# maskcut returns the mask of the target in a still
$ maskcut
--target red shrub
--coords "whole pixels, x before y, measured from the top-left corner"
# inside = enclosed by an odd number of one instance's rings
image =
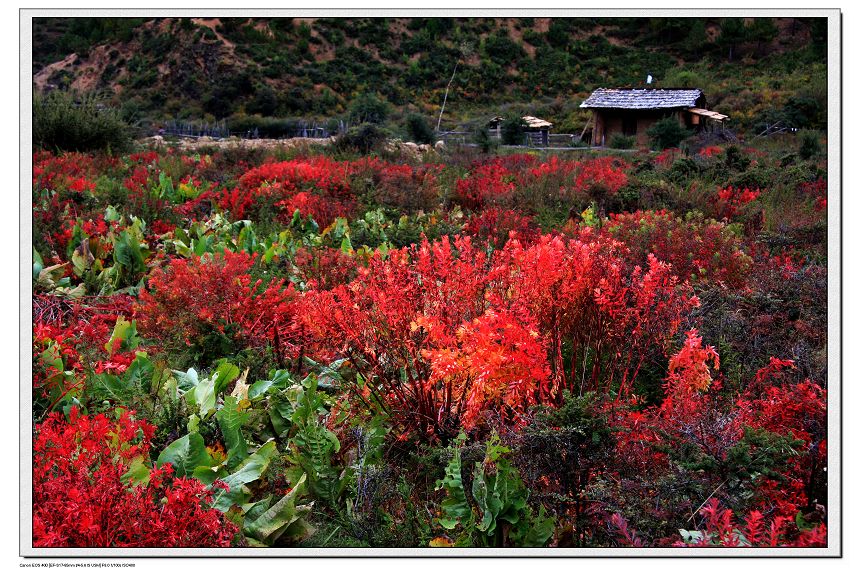
[[[670,263],[681,280],[689,280],[694,283],[723,283],[732,288],[741,288],[746,284],[753,260],[743,252],[741,240],[723,223],[690,215],[682,219],[665,210],[657,211],[638,211],[633,213],[611,214],[609,223],[603,227],[602,232],[622,242],[631,250],[635,261],[645,262],[650,253],[662,261]]]
[[[827,545],[827,532],[826,525],[822,524],[802,533],[794,539],[787,539],[786,530],[791,521],[783,517],[778,516],[766,524],[763,514],[755,510],[749,512],[743,524],[738,523],[731,509],[721,507],[719,499],[713,498],[699,511],[704,523],[700,528],[695,541],[679,541],[673,546],[686,547],[705,547],[709,546],[732,547],[822,547]]]
[[[716,200],[718,212],[723,217],[729,220],[733,218],[744,206],[753,202],[760,196],[761,192],[759,189],[751,190],[747,188],[742,189],[736,188],[730,187],[719,190],[717,194]]]
[[[277,163],[268,163],[250,170],[240,177],[239,186],[231,191],[223,190],[218,200],[219,206],[228,211],[234,219],[257,218],[275,206],[283,219],[287,220],[292,217],[295,209],[301,209],[304,215],[311,215],[322,228],[327,227],[339,216],[350,217],[356,206],[351,192],[348,176],[351,165],[347,162],[337,162],[324,157],[317,157]]]
[[[292,302],[296,294],[291,284],[284,290],[283,281],[274,281],[262,290],[262,280],[252,281],[249,271],[253,263],[253,257],[243,252],[235,253],[227,251],[222,255],[195,257],[188,259],[173,259],[165,268],[155,268],[149,278],[149,288],[141,292],[138,310],[141,332],[148,336],[154,337],[166,344],[190,345],[214,330],[224,334],[230,326],[238,329],[239,344],[258,344],[278,340],[284,343],[291,340]]]
[[[514,175],[510,170],[494,162],[476,166],[466,178],[458,180],[455,191],[455,198],[460,205],[468,209],[477,210],[487,205],[506,201],[515,190]]]
[[[213,495],[201,482],[190,478],[171,479],[172,470],[169,465],[151,469],[148,483],[133,485],[123,478],[133,463],[147,464],[149,444],[156,428],[144,421],[133,420],[131,412],[125,411],[115,421],[102,414],[91,417],[79,415],[73,408],[68,423],[55,412],[37,427],[33,447],[33,546],[41,547],[228,547],[238,529],[218,511],[207,507]]]
[[[501,416],[512,420],[531,403],[559,400],[561,388],[612,390],[624,397],[647,355],[666,343],[677,328],[683,312],[696,302],[670,272],[670,267],[652,258],[647,271],[624,263],[619,243],[587,243],[543,235],[528,248],[515,239],[494,254],[493,262],[467,238],[446,239],[375,256],[352,283],[321,292],[310,292],[301,300],[299,316],[313,346],[311,353],[326,361],[345,356],[377,393],[378,397],[398,419],[396,423],[431,437],[453,437],[461,424],[473,425],[478,412],[496,402],[505,403],[513,412]],[[475,389],[473,405],[463,406],[470,392],[465,386],[482,380],[486,387]],[[562,345],[572,349],[573,360],[568,373],[562,365]],[[538,356],[528,359],[522,348]],[[518,364],[503,364],[515,357]],[[551,370],[543,366],[546,357]]]
[[[575,182],[577,188],[584,190],[591,196],[614,195],[627,183],[627,176],[624,170],[630,167],[627,163],[617,158],[609,157],[602,157],[582,162],[577,174]]]
[[[510,237],[514,237],[525,243],[529,243],[537,238],[541,230],[532,222],[532,218],[523,215],[515,210],[496,208],[489,208],[470,217],[463,230],[467,234],[483,241],[488,241],[497,248],[502,247]]]

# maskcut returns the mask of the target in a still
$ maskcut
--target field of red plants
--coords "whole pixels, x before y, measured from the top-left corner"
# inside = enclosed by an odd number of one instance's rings
[[[422,163],[402,158],[276,150],[144,151],[125,156],[38,152],[33,156],[33,545],[45,547],[154,547],[359,546],[600,547],[823,546],[827,544],[827,188],[825,159],[788,153],[790,142],[761,149],[716,145],[695,153],[639,151],[620,157],[582,152],[566,155],[436,155]]]

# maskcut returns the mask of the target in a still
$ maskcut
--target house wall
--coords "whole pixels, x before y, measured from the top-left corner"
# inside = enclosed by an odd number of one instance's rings
[[[688,124],[689,120],[686,116],[691,115],[681,110],[634,110],[594,109],[594,126],[592,145],[609,145],[613,136],[617,134],[625,135],[623,129],[626,122],[630,128],[635,123],[636,146],[648,146],[649,140],[646,132],[654,124],[668,115],[672,115],[678,119],[679,123]]]

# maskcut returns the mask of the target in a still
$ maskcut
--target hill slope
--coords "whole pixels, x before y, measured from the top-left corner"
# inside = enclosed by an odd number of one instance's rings
[[[448,123],[508,107],[550,117],[558,131],[575,130],[586,117],[576,107],[589,91],[599,86],[640,87],[649,73],[656,79],[655,87],[699,87],[705,90],[711,106],[731,115],[735,126],[745,127],[788,110],[809,127],[821,127],[826,100],[825,19],[563,18],[357,18],[178,19],[44,18],[34,20],[34,87],[38,92],[57,87],[85,91],[102,91],[131,115],[140,114],[151,120],[172,117],[198,118],[258,114],[265,116],[331,118],[349,113],[350,103],[362,92],[377,92],[395,108],[395,118],[410,110],[435,116],[454,68],[458,64],[446,110]]]

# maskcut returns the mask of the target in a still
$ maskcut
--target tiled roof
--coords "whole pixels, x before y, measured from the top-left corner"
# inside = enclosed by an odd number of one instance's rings
[[[599,88],[592,93],[579,107],[586,108],[606,108],[639,109],[674,108],[695,106],[697,101],[702,95],[701,90],[695,89],[615,89]]]

